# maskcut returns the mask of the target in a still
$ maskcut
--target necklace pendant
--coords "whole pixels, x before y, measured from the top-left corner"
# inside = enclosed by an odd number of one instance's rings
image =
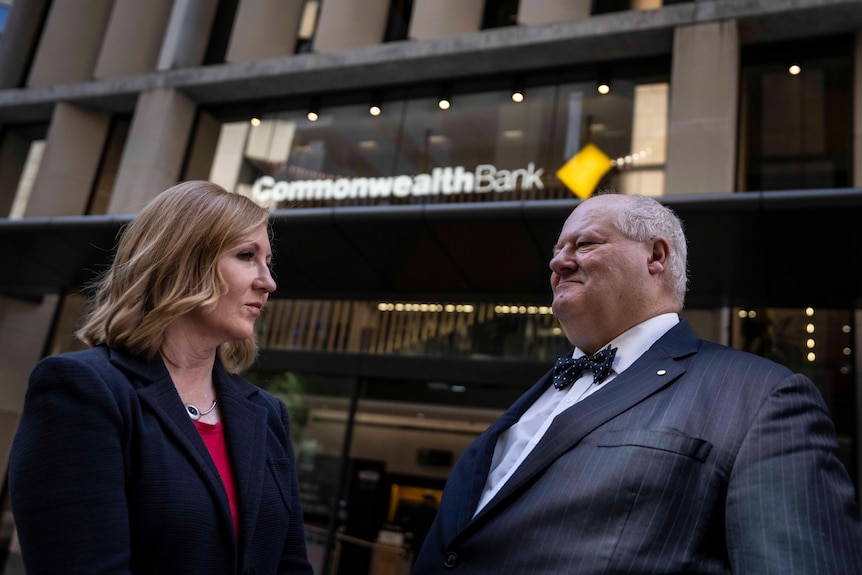
[[[188,403],[184,405],[188,414],[191,419],[196,421],[201,419],[201,417],[210,413],[214,410],[218,402],[218,396],[213,401],[210,407],[205,411],[201,411],[196,405]]]

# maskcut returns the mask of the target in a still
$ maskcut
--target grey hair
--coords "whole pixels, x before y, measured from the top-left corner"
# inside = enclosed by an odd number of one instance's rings
[[[627,238],[637,241],[647,241],[660,236],[668,241],[670,248],[668,259],[668,267],[673,285],[674,292],[680,311],[683,308],[688,285],[687,266],[687,243],[682,223],[676,213],[653,198],[639,195],[631,195],[625,204],[625,208],[616,215],[615,225]]]

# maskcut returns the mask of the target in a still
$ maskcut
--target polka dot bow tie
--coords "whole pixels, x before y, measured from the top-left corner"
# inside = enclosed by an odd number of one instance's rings
[[[553,377],[554,387],[558,390],[563,390],[579,378],[584,371],[593,371],[593,383],[599,384],[609,375],[617,349],[609,346],[591,356],[584,356],[574,360],[570,355],[559,358],[555,364]]]

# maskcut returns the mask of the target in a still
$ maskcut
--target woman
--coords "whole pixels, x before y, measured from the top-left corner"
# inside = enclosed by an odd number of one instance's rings
[[[122,235],[113,264],[99,283],[92,310],[77,335],[93,348],[43,359],[31,375],[19,431],[14,441],[10,463],[10,495],[27,574],[62,573],[115,574],[238,574],[309,573],[288,415],[283,403],[237,375],[252,363],[257,353],[254,324],[275,285],[270,269],[269,211],[210,182],[181,182],[158,196],[139,214]]]

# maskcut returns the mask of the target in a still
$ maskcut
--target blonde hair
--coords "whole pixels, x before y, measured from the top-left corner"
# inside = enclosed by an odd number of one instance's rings
[[[96,284],[96,292],[82,326],[75,335],[87,344],[122,348],[137,356],[152,358],[161,346],[166,328],[177,318],[199,308],[213,306],[226,290],[226,285],[218,270],[218,260],[228,248],[246,235],[269,223],[269,211],[241,195],[229,193],[218,185],[204,181],[189,181],[175,185],[154,198],[125,229],[118,244],[112,265]],[[256,336],[243,340],[223,343],[218,349],[218,357],[229,372],[238,373],[248,368],[258,354]]]

